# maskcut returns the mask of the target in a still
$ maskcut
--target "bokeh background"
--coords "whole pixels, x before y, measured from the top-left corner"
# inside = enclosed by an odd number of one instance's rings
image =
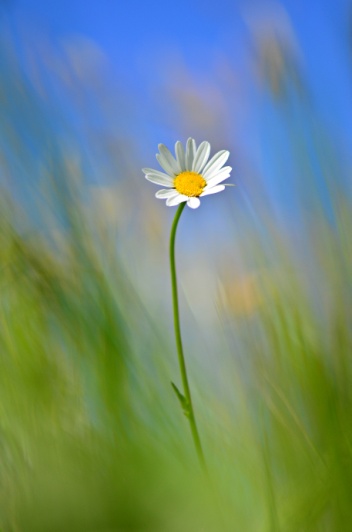
[[[2,0],[0,7],[0,289],[0,529],[4,531],[165,531],[341,532],[351,530],[352,449],[351,328],[352,249],[351,244],[351,50],[352,6],[348,0],[292,1],[187,1]],[[168,254],[169,233],[175,209],[154,198],[157,188],[143,178],[141,167],[157,167],[155,155],[159,141],[169,146],[190,136],[211,142],[213,151],[229,148],[233,187],[204,199],[198,211],[185,210],[178,229],[177,250],[182,329],[197,418],[209,469],[208,478],[199,469],[189,431],[169,381],[179,382],[172,323]]]

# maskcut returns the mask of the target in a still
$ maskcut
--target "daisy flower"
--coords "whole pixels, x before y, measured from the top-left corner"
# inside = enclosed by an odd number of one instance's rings
[[[200,197],[220,192],[226,187],[222,182],[229,177],[232,169],[230,166],[223,166],[226,162],[229,156],[229,152],[225,150],[219,151],[208,161],[210,153],[210,144],[204,140],[197,149],[195,139],[188,138],[185,150],[180,140],[176,142],[175,147],[176,159],[164,144],[158,144],[159,152],[156,157],[160,165],[166,173],[156,170],[148,168],[143,169],[146,179],[156,184],[166,187],[160,190],[156,193],[156,198],[166,199],[166,205],[171,206],[175,206],[186,201],[188,206],[194,209],[199,207],[200,203]]]

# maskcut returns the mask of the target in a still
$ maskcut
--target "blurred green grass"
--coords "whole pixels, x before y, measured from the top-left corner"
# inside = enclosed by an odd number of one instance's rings
[[[1,259],[1,411],[1,503],[0,520],[3,530],[340,530],[348,530],[351,522],[350,497],[352,485],[351,450],[351,351],[350,304],[351,268],[346,251],[344,228],[350,227],[350,212],[342,209],[337,213],[338,231],[331,231],[318,216],[312,227],[310,255],[297,257],[289,242],[273,231],[270,237],[270,254],[274,254],[276,267],[267,268],[268,232],[264,243],[254,228],[242,250],[242,260],[256,264],[257,275],[246,285],[246,279],[229,278],[218,303],[219,313],[211,334],[220,349],[211,361],[196,357],[197,341],[203,349],[201,315],[187,351],[196,397],[196,407],[209,465],[209,478],[204,478],[198,468],[187,426],[173,397],[170,381],[176,374],[171,328],[164,329],[169,317],[157,318],[140,297],[117,252],[112,253],[111,235],[93,230],[85,209],[72,197],[71,207],[74,211],[72,225],[58,231],[51,240],[32,232],[21,208],[8,198],[2,204]],[[170,302],[167,293],[163,305],[166,310]],[[185,332],[192,326],[186,317]]]

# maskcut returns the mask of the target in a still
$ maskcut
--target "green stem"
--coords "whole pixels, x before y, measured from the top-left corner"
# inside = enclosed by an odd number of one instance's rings
[[[171,278],[172,290],[173,310],[175,337],[179,364],[184,394],[187,405],[187,416],[189,420],[192,435],[198,456],[198,457],[203,468],[206,468],[204,456],[196,422],[188,379],[185,360],[183,350],[180,324],[178,298],[177,283],[175,257],[175,240],[178,223],[186,202],[184,202],[179,205],[172,225],[170,239],[170,258]]]

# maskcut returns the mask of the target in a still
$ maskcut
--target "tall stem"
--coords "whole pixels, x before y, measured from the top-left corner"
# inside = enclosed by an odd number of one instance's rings
[[[188,379],[186,366],[183,349],[180,324],[178,298],[175,256],[175,242],[176,232],[179,220],[186,203],[182,202],[179,206],[176,212],[174,220],[172,225],[170,239],[170,263],[171,273],[172,295],[173,307],[174,327],[176,344],[184,396],[186,400],[187,410],[187,416],[189,420],[192,435],[198,456],[198,457],[203,468],[205,468],[205,461],[202,447],[197,427],[193,406],[190,388]]]

